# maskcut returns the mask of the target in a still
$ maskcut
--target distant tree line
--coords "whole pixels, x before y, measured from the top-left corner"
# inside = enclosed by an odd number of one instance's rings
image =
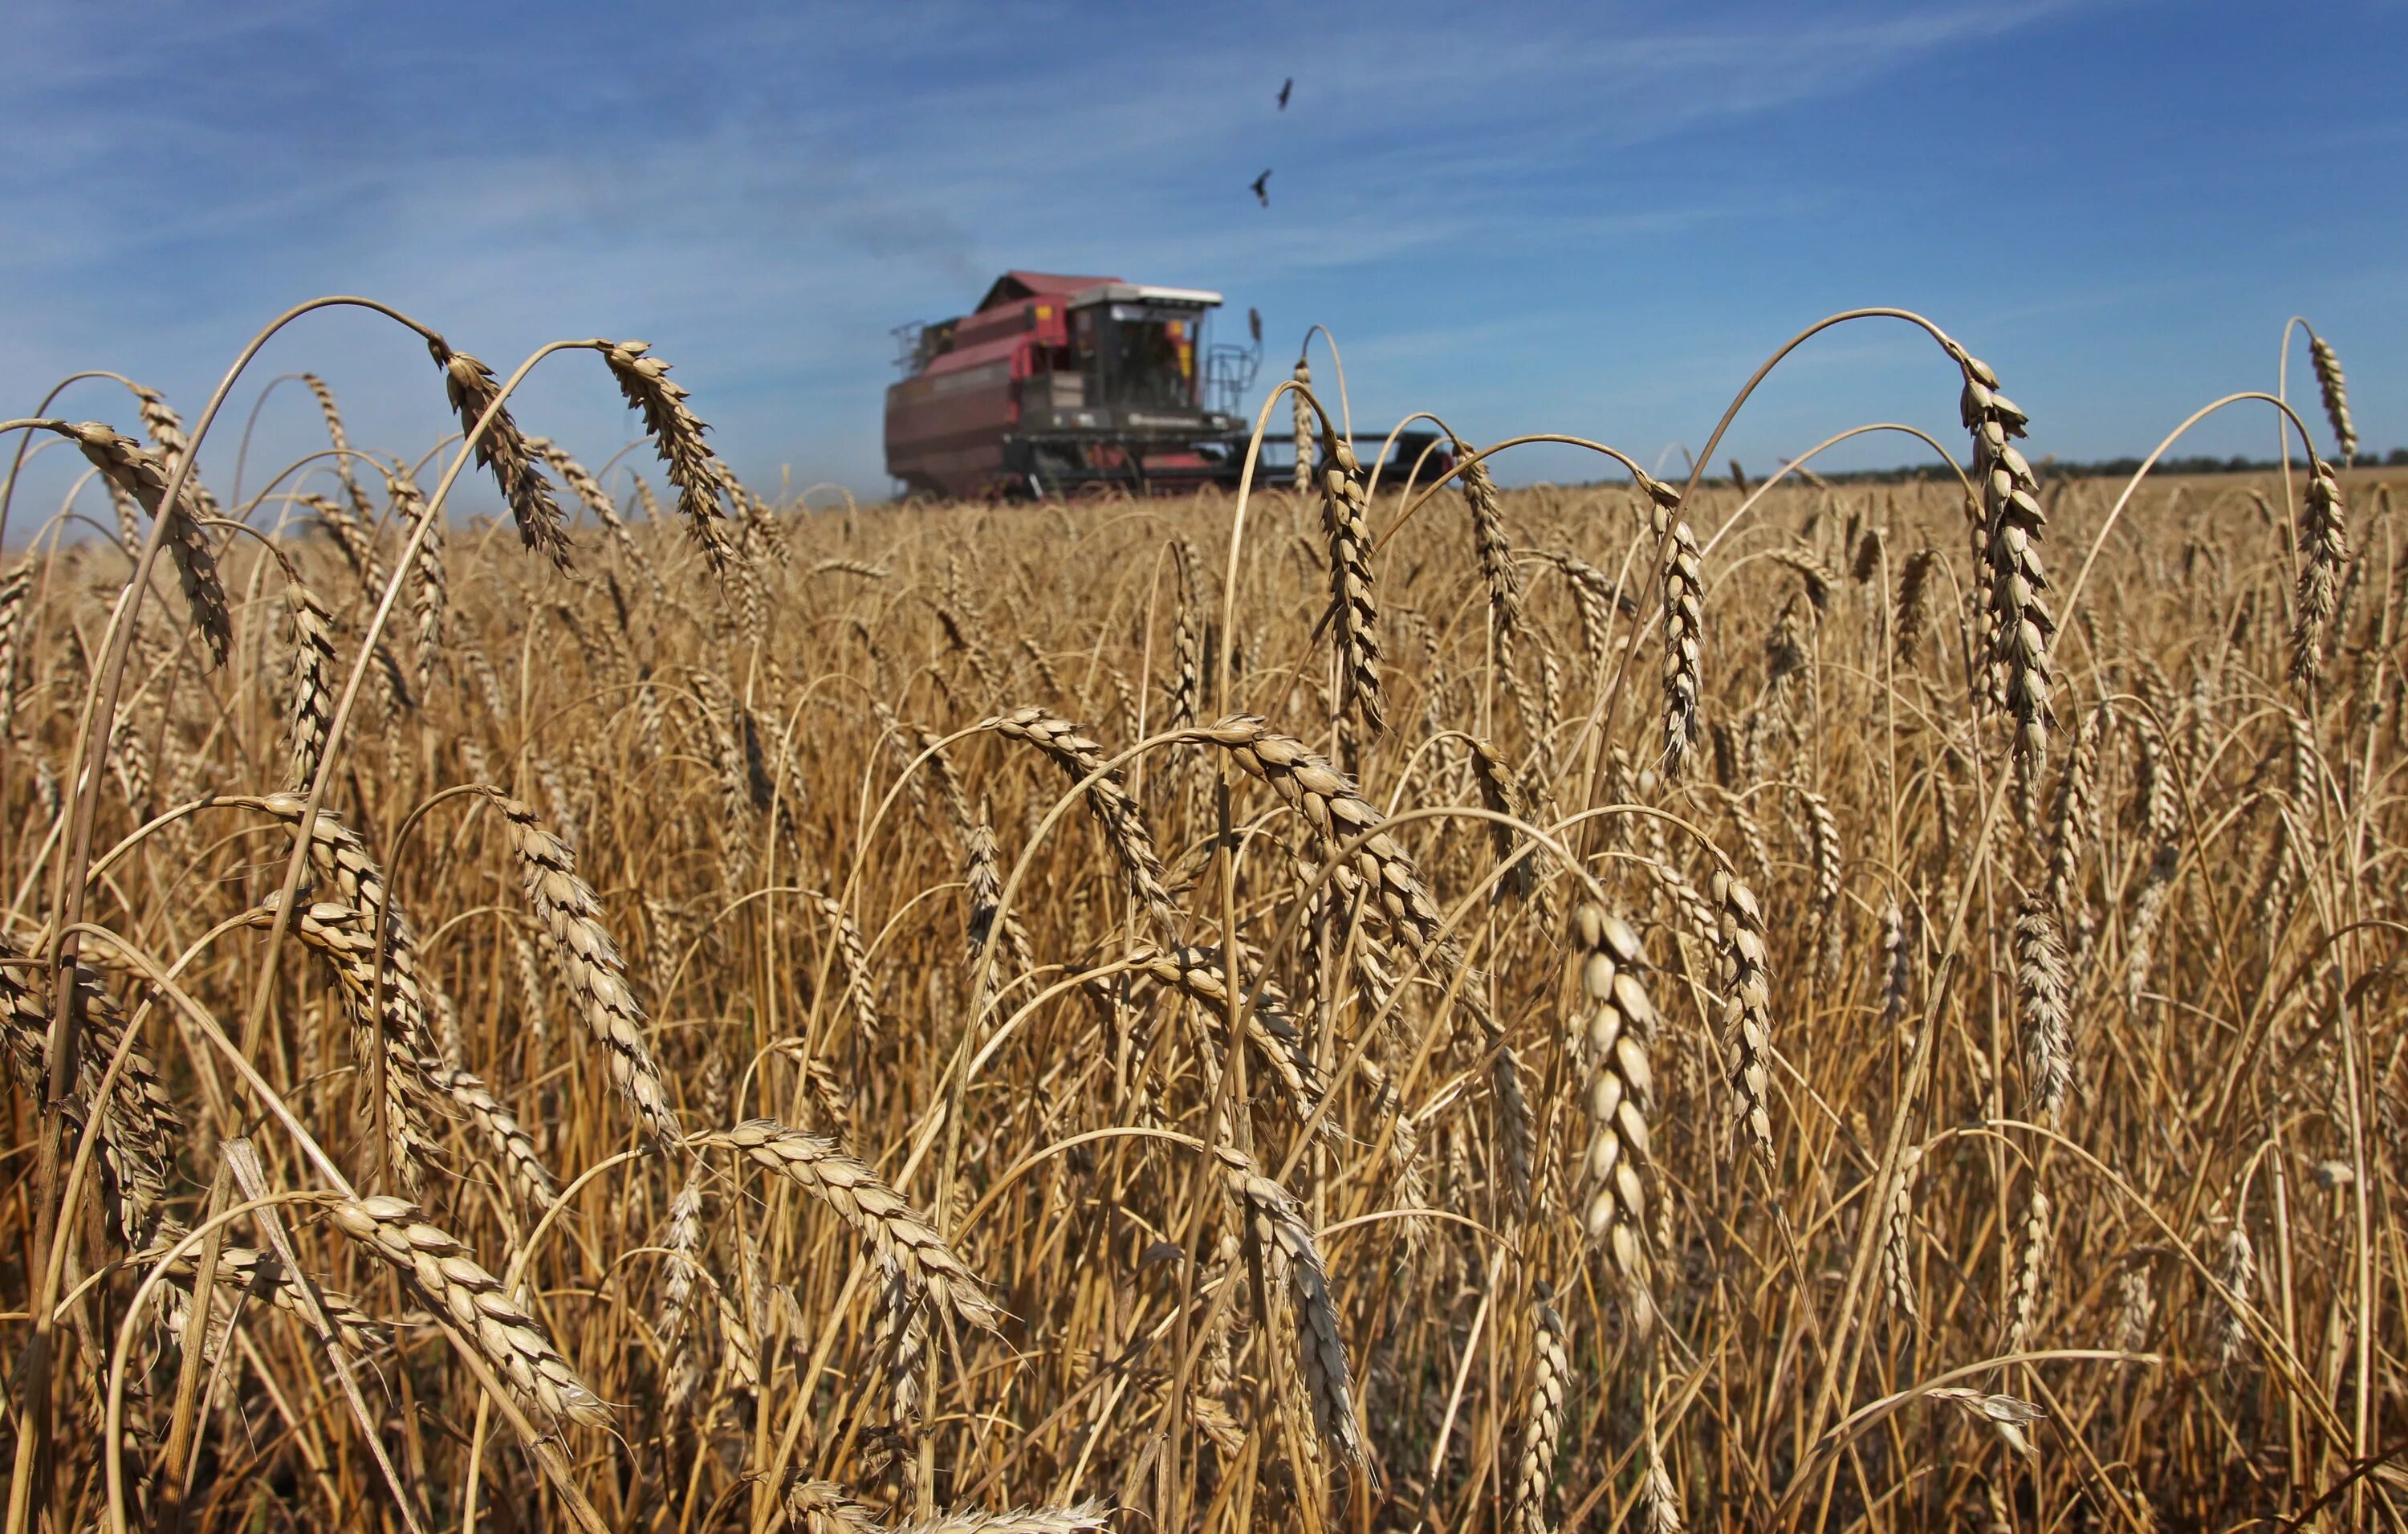
[[[2159,475],[2204,475],[2279,472],[2283,466],[2276,460],[2201,455],[2162,458],[2151,471]],[[2143,460],[2137,456],[2126,456],[2087,462],[2045,457],[2033,465],[2043,477],[2078,478],[2128,478],[2139,469]],[[1942,477],[1939,466],[1904,466],[1886,468],[1813,472],[1824,482],[1849,484],[1891,484],[1919,482]],[[2408,467],[2408,446],[2378,455],[2372,452],[2359,453],[2350,464],[2355,467]],[[1735,482],[1727,474],[1704,476],[1700,484],[1729,487]],[[2296,472],[2306,469],[2305,461],[2293,459],[2290,466]],[[1599,480],[1591,484],[1625,484],[1623,480]],[[1760,482],[1760,477],[1751,473],[1747,483]]]
[[[2209,456],[2169,457],[2158,461],[2152,472],[2162,474],[2187,475],[2265,472],[2278,472],[2283,466],[2275,459],[2251,459],[2238,455],[2223,458]],[[2035,466],[2044,474],[2077,477],[2128,477],[2139,469],[2143,460],[2133,455],[2088,463],[2047,459]],[[2352,467],[2408,467],[2408,446],[2379,456],[2371,452],[2361,453],[2352,460]],[[2296,458],[2289,466],[2300,471],[2308,466]]]

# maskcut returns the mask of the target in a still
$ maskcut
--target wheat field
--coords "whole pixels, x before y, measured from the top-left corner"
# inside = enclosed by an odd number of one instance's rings
[[[106,375],[9,423],[8,451],[90,467],[63,505],[10,492],[0,585],[0,1011],[10,1073],[0,1266],[9,1534],[33,1528],[972,1531],[2401,1527],[2403,1434],[2402,640],[2408,589],[2389,487],[2357,469],[2339,359],[2312,339],[2320,399],[2234,401],[2291,433],[2284,473],[2056,480],[1990,369],[1946,336],[1900,394],[1951,428],[1916,479],[1658,481],[1624,458],[1588,487],[1498,491],[1469,447],[1449,478],[1368,476],[1326,357],[1287,395],[1314,440],[1307,470],[1229,495],[1023,506],[771,504],[729,474],[667,370],[639,343],[574,342],[541,362],[625,395],[636,441],[556,446],[513,415],[508,381],[421,327],[468,444],[351,444],[334,391],[310,378],[326,449],[240,491],[220,473],[251,377],[203,420]]]

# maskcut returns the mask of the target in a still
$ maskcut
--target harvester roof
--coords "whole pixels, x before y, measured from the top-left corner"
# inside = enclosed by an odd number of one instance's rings
[[[999,277],[982,297],[974,312],[1039,296],[1064,296],[1091,287],[1120,281],[1116,277],[1054,274],[1025,270],[1010,270]]]
[[[1223,294],[1211,291],[1107,280],[1069,294],[1065,301],[1072,308],[1108,303],[1143,303],[1206,308],[1217,307],[1223,300]]]

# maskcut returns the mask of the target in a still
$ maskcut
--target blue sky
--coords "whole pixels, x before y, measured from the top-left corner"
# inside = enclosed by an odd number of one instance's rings
[[[1820,313],[1871,303],[1922,309],[1990,361],[2034,421],[2033,452],[2083,459],[2143,451],[2192,407],[2233,388],[2270,387],[2284,318],[2312,318],[2349,363],[2360,437],[2380,450],[2408,442],[2405,320],[2408,6],[2164,4],[1678,5],[1122,7],[947,1],[897,7],[246,4],[76,6],[19,0],[0,60],[0,409],[19,414],[68,370],[112,366],[162,387],[191,415],[253,328],[298,298],[348,290],[404,307],[502,369],[548,338],[645,337],[673,364],[740,474],[884,491],[878,433],[894,324],[959,311],[1004,267],[1032,266],[1213,287],[1266,317],[1274,373],[1310,323],[1326,322],[1344,346],[1358,431],[1427,407],[1476,439],[1552,430],[1605,437],[1648,462],[1698,441],[1762,355]],[[1775,377],[1729,442],[1753,470],[1856,423],[1905,419],[1955,443],[1953,381],[1934,353],[1899,326],[1864,325],[1824,338]],[[310,318],[263,356],[203,462],[222,482],[257,384],[310,366],[335,384],[361,444],[421,452],[444,426],[439,380],[414,340],[382,322]],[[597,360],[550,362],[526,393],[522,421],[598,463],[633,433]],[[307,448],[308,396],[287,386],[265,410],[251,471]],[[2194,437],[2201,451],[2272,452],[2262,411]],[[1578,455],[1540,450],[1504,466],[1511,480],[1589,476]],[[66,413],[133,421],[122,397],[81,384]],[[1913,444],[1890,437],[1840,463],[1897,463]],[[1245,189],[1271,166],[1268,209]]]

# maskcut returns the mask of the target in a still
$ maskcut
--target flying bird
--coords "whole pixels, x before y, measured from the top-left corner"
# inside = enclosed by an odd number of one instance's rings
[[[1270,169],[1267,169],[1250,184],[1250,188],[1256,196],[1261,206],[1268,208],[1267,183],[1272,173]]]
[[[1251,338],[1254,345],[1259,346],[1263,338],[1263,330],[1262,322],[1258,308],[1249,308],[1249,327]]]
[[[1277,96],[1278,108],[1283,111],[1288,105],[1294,82],[1292,77],[1285,79]]]

